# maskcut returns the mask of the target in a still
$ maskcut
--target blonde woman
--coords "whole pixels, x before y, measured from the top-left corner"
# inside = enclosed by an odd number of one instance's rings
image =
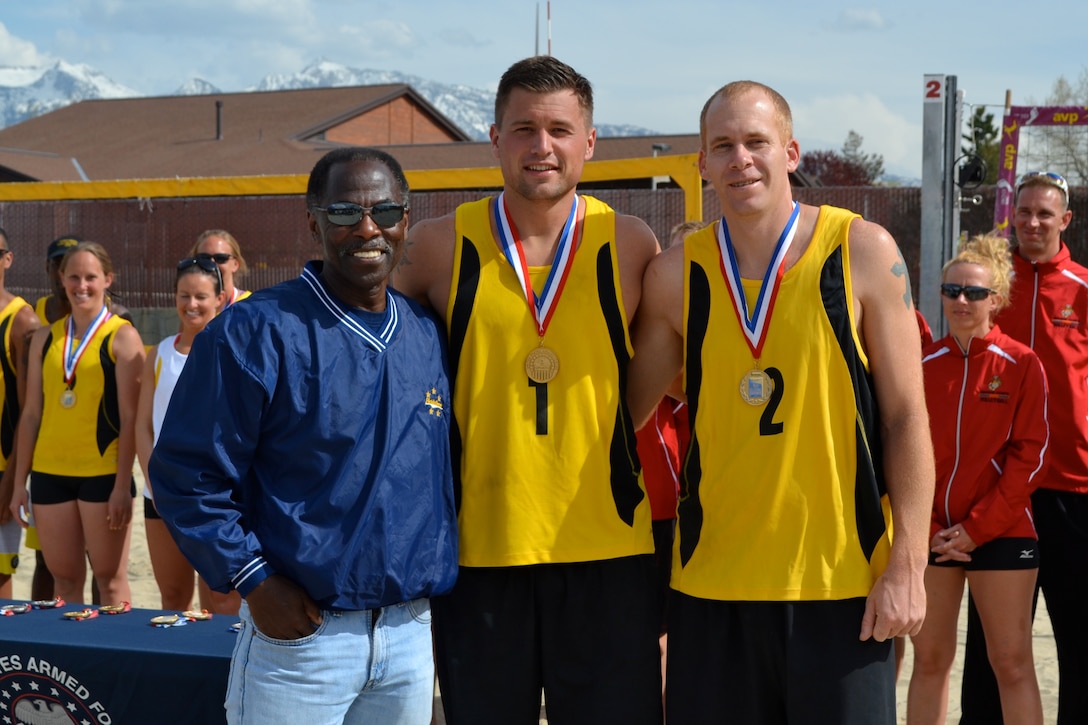
[[[239,243],[229,232],[219,229],[212,229],[201,232],[190,252],[190,256],[211,259],[219,266],[226,295],[225,307],[251,295],[250,291],[237,288],[235,284],[235,277],[242,277],[249,271],[242,254]]]
[[[20,421],[15,490],[11,504],[13,512],[26,505],[28,491],[17,483],[31,478],[31,498],[43,555],[55,582],[54,594],[70,602],[83,603],[87,561],[89,557],[103,605],[117,605],[132,599],[126,572],[134,491],[132,471],[135,456],[134,423],[145,349],[138,333],[130,323],[109,311],[107,291],[113,282],[112,262],[104,249],[94,242],[81,242],[67,251],[58,268],[71,313],[34,333],[28,355],[26,400]]]
[[[1012,268],[1005,238],[987,234],[971,239],[943,269],[940,289],[949,335],[923,349],[923,366],[937,473],[931,524],[931,558],[925,574],[927,615],[920,633],[913,637],[914,665],[908,696],[908,724],[945,723],[950,671],[955,657],[957,624],[965,580],[969,584],[982,621],[991,663],[997,679],[1006,724],[1042,724],[1042,706],[1032,660],[1031,607],[1039,563],[1037,537],[1032,520],[1030,496],[1045,465],[1049,438],[1045,373],[1034,351],[1002,333],[992,320],[1008,302]]]

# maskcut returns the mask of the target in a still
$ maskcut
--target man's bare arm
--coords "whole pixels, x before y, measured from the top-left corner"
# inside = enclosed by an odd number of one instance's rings
[[[616,215],[617,250],[620,269],[621,287],[624,307],[629,324],[634,317],[641,300],[644,275],[648,264],[661,251],[656,238],[651,229],[639,218],[627,215]]]
[[[392,275],[391,283],[394,288],[433,310],[442,317],[446,315],[454,261],[455,229],[453,214],[438,218],[426,220],[412,225],[409,230],[402,256]]]
[[[683,367],[683,342],[681,333],[683,313],[683,248],[677,247],[657,256],[648,265],[643,279],[642,296],[632,330],[634,356],[628,368],[627,400],[636,430],[643,425]]]
[[[932,508],[935,471],[921,369],[921,344],[909,290],[909,283],[902,257],[891,236],[878,225],[858,220],[851,225],[849,253],[860,334],[869,362],[881,415],[883,464],[894,524],[893,542],[889,564],[870,594],[860,634],[861,638],[882,640],[895,636],[917,634],[925,615],[924,571],[928,560],[930,512]]]

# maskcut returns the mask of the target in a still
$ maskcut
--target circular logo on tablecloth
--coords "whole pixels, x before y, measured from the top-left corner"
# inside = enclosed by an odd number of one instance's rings
[[[95,699],[90,690],[80,682],[75,673],[65,671],[42,658],[34,657],[25,658],[17,653],[0,657],[0,723],[15,725],[111,725],[112,719],[102,703]]]

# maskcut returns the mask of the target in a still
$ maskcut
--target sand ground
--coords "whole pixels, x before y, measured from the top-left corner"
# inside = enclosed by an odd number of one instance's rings
[[[1043,700],[1045,722],[1055,722],[1057,707],[1058,673],[1054,641],[1044,603],[1041,599],[1033,633],[1036,669]],[[138,500],[135,507],[129,565],[128,569],[134,607],[156,609],[161,605],[148,554],[142,515],[142,501]],[[947,723],[953,725],[958,722],[960,712],[958,699],[962,661],[963,642],[965,635],[965,617],[961,610],[957,661],[952,674],[951,691]],[[29,599],[34,557],[33,552],[24,546],[20,557],[22,564],[14,578],[14,598]],[[903,670],[897,689],[897,703],[898,723],[905,723],[907,685],[912,664],[912,653],[908,644]],[[137,469],[136,475],[138,487],[142,490],[142,477]],[[436,719],[437,725],[445,725],[439,709]],[[542,717],[541,723],[547,723]]]

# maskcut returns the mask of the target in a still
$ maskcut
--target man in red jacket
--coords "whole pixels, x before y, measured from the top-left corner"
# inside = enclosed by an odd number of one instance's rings
[[[1039,539],[1040,561],[1038,584],[1044,595],[1055,638],[1060,676],[1058,725],[1088,724],[1088,627],[1084,627],[1083,614],[1088,603],[1088,269],[1073,261],[1061,235],[1071,221],[1068,184],[1060,175],[1048,172],[1026,173],[1019,183],[1013,222],[1017,243],[1013,250],[1014,272],[1010,305],[997,316],[996,323],[1009,336],[1033,348],[1045,368],[1053,404],[1048,409],[1051,431],[1051,465],[1031,499]],[[963,683],[961,725],[1002,723],[1001,710],[977,616],[972,607],[968,630],[967,653]]]

